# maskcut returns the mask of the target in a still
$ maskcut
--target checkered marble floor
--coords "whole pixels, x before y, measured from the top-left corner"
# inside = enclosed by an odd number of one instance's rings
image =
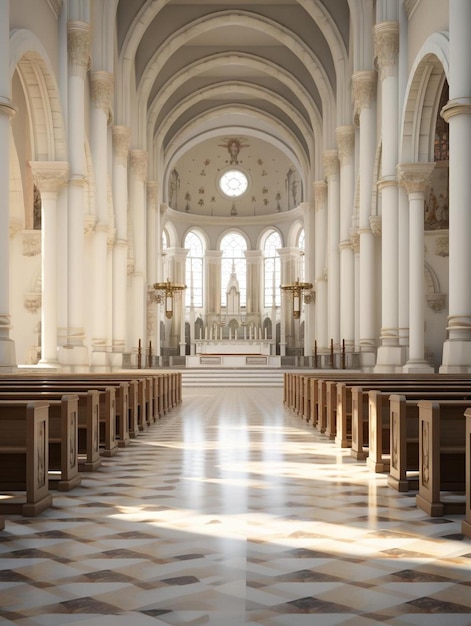
[[[240,626],[423,625],[471,625],[471,541],[460,534],[461,517],[432,519],[416,508],[413,494],[399,494],[387,486],[386,476],[374,474],[282,406],[282,389],[193,388],[184,390],[183,403],[112,458],[105,459],[99,471],[84,474],[82,485],[71,492],[54,494],[54,506],[34,519],[7,515],[5,529],[0,532],[0,624],[107,626]]]

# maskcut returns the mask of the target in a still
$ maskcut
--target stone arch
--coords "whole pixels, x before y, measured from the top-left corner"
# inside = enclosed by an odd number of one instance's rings
[[[25,29],[21,29],[13,32],[10,38],[10,78],[17,71],[24,89],[31,129],[32,156],[35,161],[65,161],[67,156],[66,145],[66,134],[59,92],[53,69],[45,49],[33,33]]]
[[[433,161],[433,145],[435,124],[443,85],[449,74],[449,43],[448,34],[443,32],[434,34],[426,40],[419,52],[411,69],[410,76],[407,87],[402,120],[402,140],[400,162],[407,163],[426,161]]]

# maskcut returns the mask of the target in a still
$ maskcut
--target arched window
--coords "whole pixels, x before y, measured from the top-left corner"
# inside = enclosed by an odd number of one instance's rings
[[[226,293],[227,287],[231,278],[231,274],[235,272],[239,286],[240,298],[240,307],[246,307],[246,264],[245,251],[247,248],[246,242],[243,236],[235,232],[230,232],[224,236],[221,242],[220,248],[222,252],[221,267],[221,305],[226,306]]]
[[[298,235],[297,245],[300,251],[299,266],[299,280],[304,282],[305,270],[305,265],[304,261],[305,257],[304,255],[305,245],[305,233],[304,229],[301,229]]]
[[[185,291],[185,302],[186,306],[190,306],[193,298],[193,306],[198,307],[203,307],[203,268],[204,246],[201,238],[195,231],[189,231],[185,238],[184,248],[189,250],[186,260],[186,278],[185,280],[187,287]]]
[[[264,256],[264,307],[268,308],[281,305],[281,295],[280,291],[281,275],[281,263],[277,250],[282,247],[281,237],[277,231],[272,231],[265,240],[263,248]]]

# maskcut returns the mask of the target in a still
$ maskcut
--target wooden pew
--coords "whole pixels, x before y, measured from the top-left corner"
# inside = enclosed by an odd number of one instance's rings
[[[466,445],[466,495],[465,514],[465,518],[462,522],[462,533],[471,539],[471,407],[465,410],[466,430],[465,434],[466,440],[465,447]]]
[[[434,379],[428,382],[419,380],[411,379],[403,381],[395,381],[367,382],[362,386],[350,386],[352,397],[352,444],[351,453],[354,458],[364,461],[369,455],[370,444],[369,439],[370,430],[369,425],[370,391],[377,390],[390,395],[397,393],[410,395],[416,393],[415,397],[419,398],[421,394],[433,393],[435,392],[456,394],[456,397],[464,397],[470,393],[470,384],[462,380],[453,381],[445,379]],[[372,462],[382,463],[378,460],[381,455],[377,453]],[[384,421],[387,426],[389,422],[389,408],[388,415]],[[348,384],[346,390],[347,394],[349,390]]]
[[[388,478],[388,484],[398,491],[403,492],[418,488],[419,464],[419,400],[434,399],[440,401],[446,399],[459,398],[453,394],[445,393],[441,397],[439,393],[426,392],[421,394],[420,399],[398,394],[391,395],[389,399],[390,415],[390,466]]]
[[[98,395],[99,421],[99,439],[100,453],[104,456],[114,456],[118,451],[118,444],[116,426],[116,388],[94,385]],[[41,393],[43,398],[50,400],[57,399],[66,393],[76,393],[79,397],[90,389],[90,384],[76,381],[68,383],[63,381],[53,382],[47,382],[41,381],[20,383],[16,381],[11,383],[0,381],[0,395],[11,394],[18,394],[32,398],[36,393]],[[129,440],[127,428],[125,435]]]
[[[78,420],[77,425],[78,439],[78,445],[77,450],[79,471],[95,471],[102,463],[99,444],[99,396],[100,392],[97,390],[87,390],[89,391],[76,392],[78,399]],[[48,402],[60,400],[64,394],[62,391],[24,391],[20,392],[0,392],[0,399],[6,401],[19,401],[23,400]]]
[[[20,401],[14,402],[0,401],[0,491],[4,497],[0,498],[0,512],[19,514],[30,517],[35,516],[52,505],[53,500],[48,485],[48,451],[49,423],[48,412],[49,406],[47,402],[30,402]]]
[[[65,395],[59,400],[49,400],[49,437],[48,441],[49,463],[49,488],[65,492],[71,490],[82,483],[78,467],[78,395]]]
[[[466,421],[465,412],[470,405],[470,401],[437,401],[421,400],[419,404],[419,492],[416,497],[417,506],[433,517],[437,516],[458,514],[465,513],[465,492],[466,476],[465,469],[466,447]]]

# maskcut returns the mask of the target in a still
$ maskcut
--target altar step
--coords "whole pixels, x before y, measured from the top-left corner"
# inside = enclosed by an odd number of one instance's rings
[[[182,370],[182,386],[185,387],[283,387],[283,370],[277,370],[253,369],[245,368],[243,369],[190,369]]]

